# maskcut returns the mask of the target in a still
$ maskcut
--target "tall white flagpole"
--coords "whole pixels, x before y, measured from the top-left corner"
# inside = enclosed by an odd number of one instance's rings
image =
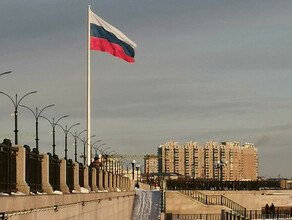
[[[88,23],[87,46],[87,164],[90,165],[91,161],[91,149],[90,145],[91,129],[91,124],[90,99],[91,101],[90,94],[90,5],[88,5]]]

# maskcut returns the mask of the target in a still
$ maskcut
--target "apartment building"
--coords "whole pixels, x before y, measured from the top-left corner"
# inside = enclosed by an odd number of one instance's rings
[[[143,173],[147,174],[154,173],[158,173],[158,156],[156,155],[145,155],[144,158],[144,162],[145,172]]]
[[[237,142],[226,142],[218,143],[211,141],[200,147],[196,142],[191,141],[182,146],[180,146],[177,142],[171,141],[158,147],[158,171],[164,173],[175,173],[188,176],[194,178],[228,180],[256,180],[258,175],[258,155],[257,150],[252,143],[247,143],[242,146]]]

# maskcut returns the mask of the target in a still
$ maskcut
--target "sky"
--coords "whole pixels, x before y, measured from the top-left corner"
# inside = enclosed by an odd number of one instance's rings
[[[269,177],[292,177],[291,143],[292,123],[291,117],[292,103],[292,60],[292,1],[250,0],[158,0],[137,1],[131,0],[116,1],[62,0],[26,1],[0,0],[0,73],[11,70],[12,74],[0,76],[0,90],[15,98],[16,92],[19,97],[33,90],[39,91],[24,98],[20,103],[36,110],[51,104],[56,106],[44,110],[42,115],[50,119],[57,119],[64,115],[71,115],[59,121],[60,126],[70,126],[76,123],[82,123],[70,130],[79,133],[86,128],[86,56],[87,34],[87,5],[90,4],[92,11],[120,30],[137,44],[134,65],[108,54],[96,51],[91,51],[91,134],[96,135],[91,142],[99,140],[112,150],[122,154],[156,154],[158,146],[169,141],[175,141],[182,145],[189,141],[196,141],[200,146],[211,140],[216,142],[237,141],[242,145],[247,142],[254,143],[259,153],[259,175]],[[31,112],[20,106],[18,110],[19,145],[28,144],[32,149],[35,145],[35,120]],[[14,111],[12,101],[0,94],[0,139],[9,138],[14,142],[14,119],[11,115]],[[52,152],[52,128],[45,119],[39,119],[39,143],[41,152]],[[56,131],[56,153],[62,157],[64,153],[64,132],[58,127]],[[68,136],[69,157],[74,159],[73,138]],[[83,153],[82,143],[78,141],[78,155]]]

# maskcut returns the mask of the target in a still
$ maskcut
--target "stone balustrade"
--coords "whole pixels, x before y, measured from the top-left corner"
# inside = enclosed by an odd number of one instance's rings
[[[134,185],[133,181],[128,178],[93,167],[90,170],[88,166],[84,166],[84,169],[79,169],[79,164],[75,162],[73,165],[74,172],[71,172],[73,176],[69,176],[68,171],[68,161],[64,159],[60,159],[59,162],[60,164],[59,169],[59,185],[57,188],[64,194],[77,193],[86,192],[86,188],[90,193],[97,192],[128,192],[134,190]],[[26,166],[27,166],[25,158],[26,158],[26,149],[23,147],[18,145],[13,147],[18,149],[16,157],[16,190],[28,196],[31,192],[30,187],[26,180]],[[50,183],[50,162],[48,154],[40,154],[42,159],[41,160],[41,182],[42,188],[40,193],[55,194],[56,192]],[[73,179],[72,183],[73,189],[70,189],[68,185],[68,178]],[[81,181],[78,177],[83,176],[84,179]],[[83,174],[84,175],[79,175],[80,170],[82,170]]]

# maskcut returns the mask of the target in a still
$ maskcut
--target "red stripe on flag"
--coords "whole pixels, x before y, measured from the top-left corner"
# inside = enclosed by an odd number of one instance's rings
[[[120,58],[130,63],[134,63],[135,62],[134,59],[126,54],[121,46],[117,44],[111,43],[107,40],[105,39],[93,37],[90,37],[90,50],[98,50],[103,52],[107,52],[112,55]]]

